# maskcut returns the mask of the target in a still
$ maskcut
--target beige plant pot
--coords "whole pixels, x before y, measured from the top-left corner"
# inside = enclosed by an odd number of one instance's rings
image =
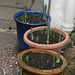
[[[69,35],[64,31],[60,29],[56,28],[56,32],[60,34],[64,37],[66,38],[62,41],[62,42],[54,44],[48,44],[50,45],[45,44],[41,44],[35,43],[31,41],[27,38],[28,34],[31,33],[31,29],[30,29],[27,31],[26,32],[24,35],[24,39],[25,43],[27,43],[31,49],[32,48],[45,49],[52,50],[57,52],[58,51],[58,47],[59,48],[62,50],[65,44],[66,45],[67,44],[69,39]],[[33,33],[35,31],[43,30],[46,29],[46,26],[42,26],[40,27],[36,27],[32,29]],[[50,30],[54,30],[54,28],[50,28]]]
[[[22,52],[19,54],[18,53],[17,59],[19,64],[23,69],[24,70],[23,73],[25,75],[52,75],[61,73],[66,67],[67,65],[66,59],[61,55],[60,56],[61,61],[62,59],[63,64],[58,68],[50,70],[42,70],[34,68],[28,65],[23,62],[23,56],[24,56],[30,53],[46,53],[50,55],[57,56],[57,53],[53,51],[40,49],[28,49],[30,50],[26,50]]]

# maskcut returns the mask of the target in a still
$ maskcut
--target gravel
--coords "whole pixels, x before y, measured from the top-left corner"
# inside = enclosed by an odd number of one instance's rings
[[[0,75],[23,75],[21,73],[21,69],[17,61],[17,55],[19,52],[19,48],[17,40],[17,35],[16,34],[12,34],[2,33],[0,31]]]

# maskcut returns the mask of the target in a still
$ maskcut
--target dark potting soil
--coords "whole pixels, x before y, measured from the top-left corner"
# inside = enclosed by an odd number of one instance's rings
[[[25,16],[23,15],[17,18],[18,20],[26,23],[36,24],[37,23],[42,23],[47,22],[43,19],[44,18],[39,15],[28,14],[25,22]]]
[[[33,32],[33,36],[34,38],[35,39],[31,40],[31,32],[28,36],[28,39],[36,43],[43,44],[47,44],[47,36],[46,29],[42,30]],[[50,30],[50,33],[49,38],[50,36],[49,40],[49,44],[54,44],[59,43],[59,33],[56,32],[54,33],[55,32]],[[63,41],[65,39],[61,34],[61,41]],[[36,40],[37,37],[39,37],[38,42]]]
[[[56,63],[56,56],[55,59],[55,66],[53,68],[53,64],[54,60],[53,62],[53,56],[45,53],[44,54],[38,53],[30,53],[32,54],[28,54],[25,56],[23,58],[24,63],[25,63],[30,66],[34,68],[40,69],[43,70],[49,70],[59,68],[63,63],[61,60],[61,58],[59,63]]]

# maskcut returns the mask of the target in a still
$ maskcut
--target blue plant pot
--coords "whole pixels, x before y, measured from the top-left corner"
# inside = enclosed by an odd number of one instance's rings
[[[16,22],[17,32],[18,40],[20,48],[20,49],[24,50],[29,49],[28,45],[24,42],[23,37],[24,33],[29,29],[32,27],[43,26],[47,25],[46,24],[46,22],[42,23],[32,24],[25,23],[18,20],[17,18],[20,16],[24,15],[24,11],[20,11],[22,12],[19,12],[14,15],[14,19]],[[28,10],[27,13],[28,14],[34,14],[38,15],[43,16],[43,13],[39,11]],[[51,17],[47,14],[46,13],[46,18],[48,18],[48,16],[51,21]]]

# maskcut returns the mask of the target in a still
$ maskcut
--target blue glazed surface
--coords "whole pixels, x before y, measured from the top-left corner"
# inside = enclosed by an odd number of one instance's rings
[[[23,37],[24,33],[29,29],[32,27],[43,26],[47,25],[46,24],[46,22],[42,23],[32,24],[25,23],[18,20],[17,19],[19,16],[24,15],[24,11],[23,11],[16,13],[14,16],[14,20],[16,21],[17,33],[19,45],[22,50],[25,50],[29,48],[27,44],[24,42]],[[28,10],[27,13],[28,14],[34,14],[38,15],[43,16],[43,13],[39,11]],[[46,13],[46,18],[50,17],[49,18],[51,21],[51,17],[47,14]]]

